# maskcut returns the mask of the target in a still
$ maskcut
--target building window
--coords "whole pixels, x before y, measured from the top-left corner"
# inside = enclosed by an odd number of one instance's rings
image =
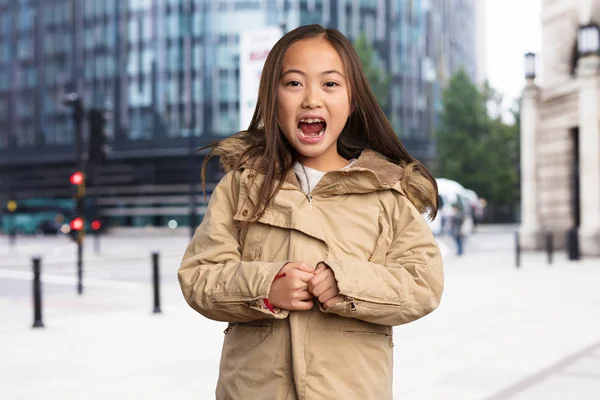
[[[0,68],[0,91],[5,91],[9,89],[10,87],[9,70],[6,68]]]
[[[180,70],[183,63],[183,55],[179,48],[179,46],[173,45],[168,49],[168,55],[169,69],[172,71],[178,71]]]
[[[179,36],[179,15],[176,13],[171,13],[168,17],[168,36],[173,39]]]
[[[9,36],[11,31],[12,31],[12,21],[10,13],[7,12],[3,14],[0,14],[0,36],[4,37],[8,37]]]
[[[172,104],[173,104],[177,103],[178,99],[177,94],[178,93],[178,89],[177,80],[175,76],[171,76],[171,78],[168,82],[167,84],[168,102]]]
[[[130,5],[130,9],[133,11],[139,11],[150,8],[152,3],[152,0],[131,0]]]
[[[139,20],[134,17],[130,19],[128,26],[128,35],[129,43],[133,45],[135,45],[139,40]]]
[[[202,79],[199,79],[199,76],[198,78],[194,80],[193,87],[193,97],[198,104],[200,102],[204,100],[203,91]]]
[[[26,7],[21,8],[18,14],[18,28],[19,32],[29,31],[32,30],[33,24],[34,14],[34,10],[28,6],[24,6]]]
[[[34,56],[33,55],[33,45],[32,38],[30,37],[23,37],[18,41],[17,48],[17,56],[19,60],[29,59]]]
[[[128,63],[127,70],[128,74],[134,76],[138,74],[139,73],[138,68],[138,61],[139,53],[138,53],[134,51],[130,51],[128,55]]]
[[[10,42],[7,41],[3,42],[0,41],[0,64],[8,63],[11,59],[10,54]]]

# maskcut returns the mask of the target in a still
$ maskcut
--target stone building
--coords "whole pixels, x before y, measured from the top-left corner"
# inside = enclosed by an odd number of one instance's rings
[[[526,249],[540,249],[544,246],[546,234],[551,232],[557,248],[567,248],[572,259],[579,253],[583,256],[600,256],[600,27],[600,0],[543,0],[542,15],[542,56],[543,82],[539,87],[535,82],[535,54],[526,55],[526,83],[523,93],[521,132],[522,217],[520,233],[522,247]]]

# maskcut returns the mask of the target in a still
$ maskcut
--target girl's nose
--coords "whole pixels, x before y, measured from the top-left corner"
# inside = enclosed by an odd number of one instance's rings
[[[303,108],[309,108],[311,109],[318,108],[322,106],[322,101],[318,95],[317,94],[315,90],[307,89],[305,93],[305,96],[302,105]]]

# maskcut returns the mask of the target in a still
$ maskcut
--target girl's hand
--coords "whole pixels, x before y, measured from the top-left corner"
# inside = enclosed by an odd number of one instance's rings
[[[344,300],[343,296],[339,296],[339,289],[333,271],[323,263],[319,263],[315,270],[315,274],[308,282],[308,291],[315,297],[317,297],[319,302],[323,304],[324,310]]]
[[[313,307],[312,294],[307,290],[308,282],[314,275],[314,270],[307,264],[303,262],[289,262],[281,269],[278,274],[286,273],[284,277],[276,278],[273,282],[268,297],[269,302],[275,307],[292,311],[304,311],[309,310]]]

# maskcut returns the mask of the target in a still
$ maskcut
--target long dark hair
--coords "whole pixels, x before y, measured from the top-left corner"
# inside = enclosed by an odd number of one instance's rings
[[[422,164],[412,157],[402,144],[375,98],[363,70],[362,63],[351,42],[337,30],[315,24],[298,27],[284,35],[271,50],[265,62],[261,77],[257,104],[253,117],[247,130],[239,132],[229,139],[243,142],[245,150],[235,163],[234,169],[239,169],[246,160],[260,160],[265,177],[259,189],[259,206],[253,211],[250,220],[257,220],[263,215],[268,205],[281,188],[287,173],[292,167],[295,160],[295,152],[279,128],[277,117],[277,94],[282,72],[282,64],[284,56],[289,47],[297,41],[319,37],[328,41],[336,50],[344,63],[350,89],[353,111],[338,139],[337,148],[339,154],[346,159],[357,158],[364,149],[371,149],[381,154],[394,163],[405,166],[405,175],[414,178],[406,190],[420,205],[419,211],[428,212],[430,217],[434,218],[437,212],[437,185],[433,176]],[[219,141],[206,147],[211,149],[203,164],[202,177],[204,183],[206,165],[212,156],[224,155],[219,151]]]

